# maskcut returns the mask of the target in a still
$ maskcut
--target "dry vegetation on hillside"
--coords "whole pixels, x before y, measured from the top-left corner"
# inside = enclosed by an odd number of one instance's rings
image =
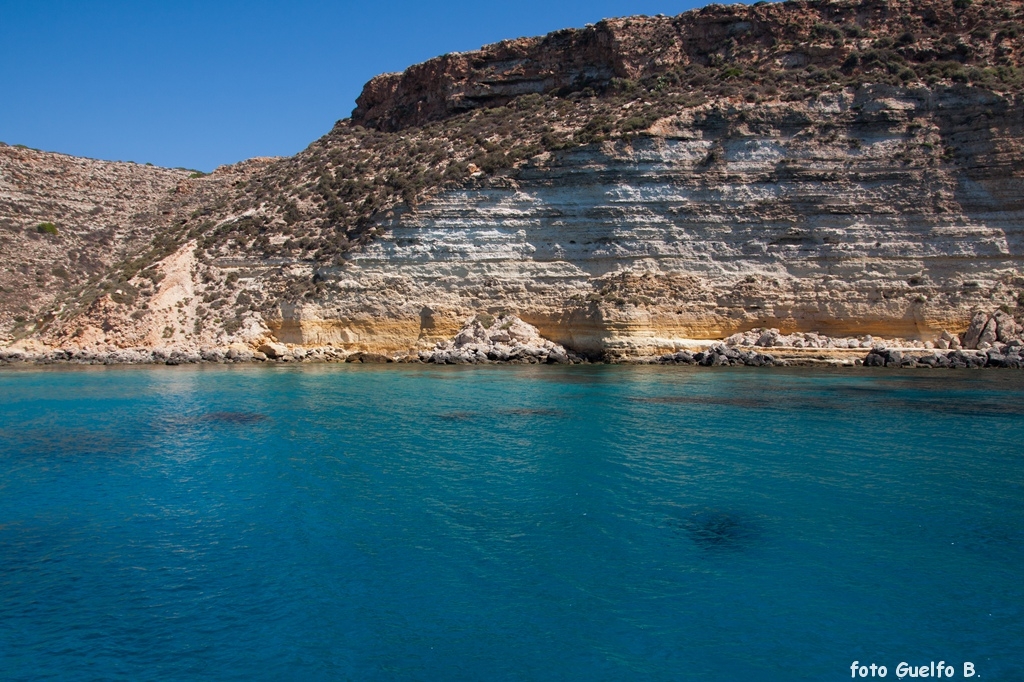
[[[96,248],[69,251],[71,260],[43,268],[39,286],[62,290],[56,304],[60,319],[68,322],[106,294],[123,306],[143,306],[157,283],[155,264],[187,243],[195,241],[204,293],[197,324],[237,325],[247,310],[267,310],[281,298],[314,297],[331,283],[285,272],[289,264],[332,265],[373,238],[381,218],[394,210],[409,210],[446,188],[504,181],[539,154],[657,134],[656,123],[685,113],[696,128],[743,124],[750,104],[814,100],[845,89],[880,83],[907,88],[979,88],[1016,101],[1024,84],[1024,4],[1019,0],[864,0],[860,2],[791,1],[783,3],[707,7],[674,17],[636,17],[604,21],[584,29],[560,31],[542,38],[506,41],[474,53],[439,58],[391,78],[395,93],[376,102],[385,119],[348,118],[296,156],[181,182],[134,220],[144,223],[145,242],[119,239],[114,259],[96,254],[115,238],[91,229],[81,239],[96,241]],[[564,50],[586,43],[606,62],[556,88],[544,85],[567,58]],[[280,270],[260,291],[247,291],[219,265],[243,258]],[[402,92],[426,93],[443,107],[414,116]],[[485,93],[461,100],[457,111],[444,104],[452,91]],[[933,155],[955,163],[956,150],[938,143]],[[23,314],[19,334],[36,329]],[[61,273],[73,267],[80,276],[66,282]],[[414,82],[425,68],[432,80]],[[923,136],[914,145],[936,145]],[[66,216],[47,216],[59,226]],[[518,59],[526,67],[507,68]]]
[[[647,135],[654,122],[697,108],[705,121],[726,117],[742,103],[807,100],[832,91],[869,84],[938,88],[969,86],[1017,97],[1023,82],[1024,26],[1020,1],[885,2],[873,0],[861,3],[793,2],[747,6],[712,6],[673,18],[636,18],[604,22],[583,31],[612,32],[630,49],[629,58],[643,65],[637,78],[615,77],[499,102],[482,102],[479,108],[396,130],[379,130],[345,120],[299,155],[280,162],[239,189],[233,210],[250,213],[210,229],[210,221],[200,222],[201,245],[210,258],[243,252],[326,264],[371,237],[376,216],[396,206],[415,204],[442,189],[508,173],[541,152]],[[710,26],[731,35],[720,41],[699,38]],[[529,54],[543,51],[548,37],[522,49]]]

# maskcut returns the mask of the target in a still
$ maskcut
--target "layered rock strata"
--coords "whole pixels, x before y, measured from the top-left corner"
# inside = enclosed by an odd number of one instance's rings
[[[1021,105],[970,88],[908,89],[885,86],[840,92],[808,104],[712,106],[659,122],[658,136],[537,157],[503,187],[487,184],[447,193],[380,224],[384,233],[336,267],[311,268],[314,275],[335,288],[320,301],[282,309],[282,320],[269,322],[276,335],[291,342],[360,344],[368,349],[398,351],[454,334],[461,320],[477,311],[514,312],[553,340],[581,352],[641,355],[682,347],[688,339],[722,338],[753,327],[777,327],[786,333],[815,330],[832,336],[864,334],[927,341],[947,330],[963,330],[976,308],[1016,307],[1024,285],[1024,186],[1021,181]]]

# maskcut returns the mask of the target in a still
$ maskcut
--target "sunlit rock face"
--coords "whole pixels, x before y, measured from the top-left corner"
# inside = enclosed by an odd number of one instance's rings
[[[299,306],[282,306],[282,321],[270,323],[289,341],[313,344],[333,342],[379,350],[418,349],[450,336],[475,312],[515,313],[556,342],[587,353],[648,353],[683,346],[686,339],[717,339],[754,327],[930,340],[944,329],[964,329],[974,309],[1017,305],[1024,241],[1024,186],[1021,181],[1021,104],[971,89],[900,89],[882,86],[824,96],[815,103],[707,107],[655,123],[656,136],[540,155],[511,180],[452,191],[381,223],[382,234],[338,267],[317,269],[334,293]]]
[[[6,149],[0,159],[0,341],[56,347],[222,349],[253,353],[265,343],[334,347],[332,357],[351,351],[414,357],[457,335],[476,316],[516,316],[565,349],[593,357],[659,356],[759,328],[782,338],[884,339],[948,345],[973,321],[1024,313],[1022,258],[1024,99],[1024,0],[964,3],[947,0],[803,0],[799,2],[712,5],[673,17],[627,17],[440,57],[367,82],[354,113],[304,150],[287,159],[252,159],[209,175],[41,156]]]

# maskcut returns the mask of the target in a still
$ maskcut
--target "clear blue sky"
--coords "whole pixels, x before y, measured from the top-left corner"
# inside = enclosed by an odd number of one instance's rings
[[[364,82],[378,73],[396,71],[442,53],[469,50],[502,39],[541,34],[564,27],[579,27],[604,17],[634,14],[675,14],[707,3],[691,0],[519,0],[515,2],[343,1],[207,1],[0,0],[0,141],[82,156],[212,170],[215,166],[259,155],[292,155],[329,130],[336,120],[349,116]]]

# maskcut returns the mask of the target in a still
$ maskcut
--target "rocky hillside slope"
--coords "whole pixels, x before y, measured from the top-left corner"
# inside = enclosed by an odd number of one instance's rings
[[[0,343],[32,335],[50,327],[58,310],[68,319],[78,319],[100,296],[127,311],[135,306],[140,293],[159,284],[160,277],[153,268],[139,276],[139,263],[157,263],[178,249],[187,215],[210,213],[223,204],[235,183],[266,163],[260,159],[221,169],[212,176],[184,169],[167,169],[132,163],[99,161],[0,144]]]
[[[446,56],[368,82],[352,116],[294,158],[249,163],[199,179],[184,173],[0,148],[0,228],[5,230],[0,330],[8,338],[60,347],[213,347],[274,337],[284,343],[386,353],[421,351],[455,335],[475,314],[516,315],[571,352],[625,356],[673,351],[693,339],[719,339],[754,328],[935,340],[943,330],[963,331],[976,310],[1017,312],[1024,285],[1024,92],[1024,2],[983,0],[839,0],[708,7],[674,17],[631,17]],[[38,232],[40,222],[53,222],[59,233]],[[88,240],[110,229],[109,244]]]

